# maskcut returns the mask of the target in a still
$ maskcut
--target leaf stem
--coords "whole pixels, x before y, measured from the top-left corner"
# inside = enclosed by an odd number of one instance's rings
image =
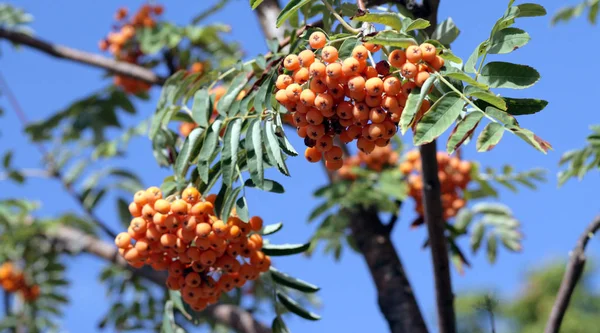
[[[321,0],[323,3],[332,14],[340,23],[345,29],[354,34],[358,34],[362,31],[359,29],[354,28],[350,25],[336,12],[332,6],[328,1],[329,0]]]
[[[477,112],[482,112],[484,116],[493,122],[497,122],[497,120],[488,115],[485,111],[482,110],[461,92],[443,77],[440,73],[436,71],[438,78],[452,90],[457,93],[460,97],[470,105],[475,108]]]

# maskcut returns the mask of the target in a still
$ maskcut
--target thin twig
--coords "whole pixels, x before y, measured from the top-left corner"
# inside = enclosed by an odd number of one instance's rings
[[[574,249],[570,254],[570,258],[561,284],[558,293],[545,329],[545,333],[558,333],[563,319],[569,305],[573,292],[583,273],[586,261],[585,249],[589,241],[600,228],[600,215],[590,223],[580,237]]]
[[[325,6],[331,13],[339,22],[343,27],[351,33],[354,34],[358,34],[360,31],[360,29],[357,29],[348,24],[335,10],[332,6],[328,1],[329,0],[321,0]]]

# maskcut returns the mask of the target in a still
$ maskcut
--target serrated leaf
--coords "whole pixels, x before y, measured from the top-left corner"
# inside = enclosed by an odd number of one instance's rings
[[[453,78],[467,83],[468,84],[484,89],[489,89],[489,87],[485,84],[478,82],[466,73],[457,71],[455,72],[443,72],[442,74],[447,77]]]
[[[202,180],[206,183],[208,180],[211,158],[217,146],[220,129],[223,120],[217,119],[212,124],[207,130],[203,143],[198,156],[198,170],[201,181]]]
[[[283,223],[281,222],[277,222],[279,223],[272,224],[265,226],[264,227],[261,233],[263,235],[270,235],[275,233],[280,230],[283,226]]]
[[[310,246],[310,242],[303,244],[284,244],[280,245],[270,244],[265,244],[262,249],[265,254],[272,256],[284,256],[298,254],[306,251]]]
[[[274,180],[264,179],[263,185],[261,186],[257,186],[252,179],[247,179],[245,182],[245,186],[250,187],[256,187],[260,189],[268,192],[277,193],[284,193],[285,191],[284,187],[280,184]]]
[[[410,19],[404,19],[405,23],[406,21],[404,31],[408,32],[410,31],[417,30],[421,30],[426,28],[430,26],[431,24],[429,21],[421,18],[418,18],[414,20]]]
[[[209,94],[207,89],[201,89],[194,94],[194,98],[192,108],[192,118],[200,127],[207,128],[209,125],[209,120],[212,114],[213,110],[212,102]]]
[[[499,88],[522,89],[533,86],[540,78],[539,72],[533,68],[529,66],[503,62],[488,62],[482,69],[478,81],[488,85],[492,88]]]
[[[405,48],[409,46],[418,44],[416,40],[412,36],[405,34],[389,30],[379,31],[376,35],[364,37],[364,40],[375,44],[387,46],[392,46]]]
[[[272,323],[271,329],[273,333],[290,333],[290,332],[282,318],[278,315],[279,316],[276,316]]]
[[[542,139],[536,135],[531,131],[523,128],[517,127],[512,127],[514,128],[509,128],[512,132],[524,140],[532,146],[541,152],[546,154],[549,149],[552,149],[552,146],[546,141]]]
[[[474,86],[468,85],[470,86],[466,86],[464,91],[465,95],[477,98],[482,100],[496,107],[501,110],[506,110],[507,108],[505,100],[501,97],[497,96],[490,92],[479,88]]]
[[[221,219],[226,220],[230,215],[237,198],[243,187],[240,186],[230,191],[228,191],[225,195],[223,203],[223,207],[220,215],[219,216]]]
[[[516,6],[518,8],[518,12],[516,16],[517,17],[532,17],[545,16],[547,13],[544,7],[538,4],[530,3],[526,3],[524,4],[520,4]]]
[[[244,222],[248,222],[250,217],[249,218],[248,206],[246,198],[242,195],[241,197],[237,199],[235,206],[238,217]]]
[[[480,134],[477,140],[476,147],[479,152],[489,151],[497,145],[501,139],[504,133],[504,126],[498,123],[493,122],[488,124]]]
[[[361,43],[359,39],[355,37],[344,40],[338,50],[338,56],[342,59],[349,57],[351,55],[354,48]]]
[[[421,145],[431,142],[445,132],[457,118],[462,110],[465,103],[461,98],[459,94],[451,91],[440,98],[421,119],[417,125],[413,139],[415,145]]]
[[[242,123],[242,119],[237,118],[229,122],[223,137],[223,147],[221,153],[221,166],[223,170],[223,181],[226,185],[231,186],[236,178],[236,170],[241,131]]]
[[[290,0],[287,4],[281,11],[278,16],[276,22],[276,27],[279,27],[278,28],[282,26],[286,20],[296,13],[305,5],[311,2],[313,0]]]
[[[190,133],[186,138],[180,152],[177,157],[174,168],[176,174],[182,178],[185,178],[189,163],[197,157],[200,151],[201,147],[204,130],[203,128],[198,127],[194,129]]]
[[[494,232],[490,232],[488,236],[487,245],[487,253],[488,261],[493,264],[496,260],[497,256],[497,247],[498,249],[497,242],[497,238]]]
[[[510,27],[499,31],[495,33],[491,40],[489,48],[488,53],[493,54],[506,54],[511,52],[526,45],[531,39],[528,33],[521,29],[517,28]]]
[[[539,99],[523,98],[515,98],[503,97],[504,101],[506,102],[507,108],[506,112],[512,115],[523,115],[534,114],[544,109],[547,105],[548,101],[543,100]]]
[[[303,308],[302,306],[287,295],[282,292],[278,290],[276,293],[277,298],[282,305],[291,312],[305,319],[315,321],[320,319],[321,317]]]
[[[465,207],[458,211],[457,216],[456,214],[454,226],[458,231],[462,232],[466,232],[467,229],[471,222],[472,222],[474,215],[471,211],[471,210]]]
[[[235,77],[230,84],[226,92],[217,103],[217,112],[223,116],[233,115],[239,111],[232,108],[232,105],[237,98],[240,92],[241,92],[248,81],[247,74],[242,72]]]
[[[481,57],[489,45],[489,40],[485,40],[479,44],[473,52],[465,63],[464,67],[464,71],[468,73],[474,74],[476,72],[476,68],[475,67],[477,64],[479,57]]]
[[[435,75],[431,75],[426,81],[421,88],[414,88],[409,95],[402,113],[400,121],[400,125],[401,133],[404,135],[412,123],[415,116],[421,107],[423,101],[427,94],[431,86],[437,78]]]
[[[250,5],[253,10],[257,8],[264,0],[250,0]]]
[[[260,119],[253,119],[248,126],[245,139],[245,146],[247,157],[248,168],[252,182],[259,187],[263,187],[264,181],[263,147],[262,136],[262,128]]]
[[[476,253],[480,246],[484,235],[485,230],[485,226],[480,222],[479,222],[474,225],[470,241],[471,248],[473,253]]]
[[[432,39],[437,40],[444,45],[449,45],[459,36],[460,32],[452,19],[453,18],[449,18],[439,24],[432,35]]]
[[[273,279],[276,283],[305,293],[314,293],[320,290],[319,287],[302,280],[293,277],[282,272],[271,266],[270,268],[270,272]]]
[[[371,23],[382,24],[390,27],[394,30],[401,31],[403,28],[402,19],[398,14],[390,12],[380,12],[376,13],[366,13],[361,15],[357,15],[351,18],[354,21],[367,22]]]
[[[485,108],[485,113],[489,115],[502,123],[510,128],[511,127],[518,127],[518,123],[516,119],[511,115],[503,111],[490,106]]]
[[[274,74],[271,74],[261,85],[258,90],[254,99],[253,105],[256,113],[261,114],[263,110],[271,108],[271,102],[270,104],[271,97],[273,93],[274,79]]]
[[[277,137],[275,133],[275,127],[272,120],[267,120],[265,124],[265,134],[267,142],[265,143],[267,150],[269,150],[273,157],[275,161],[280,172],[285,175],[289,177],[289,172],[283,158]]]
[[[473,133],[483,116],[483,113],[475,111],[467,114],[465,118],[458,122],[453,130],[450,135],[447,142],[447,152],[451,154]]]
[[[502,204],[484,202],[486,203],[479,203],[473,206],[471,210],[476,214],[491,214],[511,216],[513,212],[508,207]]]

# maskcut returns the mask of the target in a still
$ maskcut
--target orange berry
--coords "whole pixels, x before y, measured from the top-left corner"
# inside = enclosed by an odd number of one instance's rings
[[[120,248],[125,248],[131,245],[131,236],[126,232],[120,232],[115,239],[115,244]]]
[[[187,187],[182,193],[182,199],[186,202],[191,204],[195,204],[199,199],[201,195],[199,191],[195,188],[191,187]]]
[[[414,64],[419,63],[422,59],[422,52],[419,46],[411,45],[413,46],[409,46],[406,50],[406,56],[408,61]]]
[[[324,78],[326,75],[326,65],[321,62],[315,62],[310,65],[309,70],[309,74],[311,78]]]
[[[307,68],[303,67],[298,69],[292,74],[293,81],[298,84],[302,85],[308,81],[310,77],[309,71]]]
[[[133,262],[139,260],[140,258],[140,254],[136,248],[130,248],[126,250],[125,249],[123,256],[123,258],[129,262]]]
[[[160,242],[162,246],[166,249],[172,248],[175,246],[177,238],[175,235],[171,234],[163,234],[160,239]]]
[[[134,202],[133,202],[128,206],[130,214],[134,217],[140,217],[142,214],[141,208]]]
[[[439,56],[436,56],[433,60],[429,62],[432,68],[438,71],[443,67],[445,63],[444,59]]]
[[[364,45],[358,45],[353,49],[352,54],[353,57],[360,61],[367,61],[368,59],[368,54],[369,52]]]
[[[314,106],[316,95],[312,90],[306,89],[305,88],[300,95],[300,102],[305,106],[310,107]]]
[[[194,205],[189,212],[191,215],[200,217],[201,219],[208,216],[209,214],[213,214],[214,212],[214,207],[212,203],[208,201],[206,202],[199,202]]]
[[[351,119],[352,117],[353,106],[350,102],[344,101],[339,103],[336,109],[336,113],[340,119]]]
[[[293,83],[293,79],[288,75],[286,74],[283,74],[279,75],[276,81],[276,87],[281,90],[282,89],[284,89],[292,83]]]
[[[379,74],[375,68],[371,66],[366,66],[366,68],[364,70],[364,74],[367,79],[378,77]]]
[[[299,84],[295,83],[289,85],[286,89],[286,94],[288,98],[289,101],[296,102],[299,100],[301,92],[302,92],[302,88]]]
[[[419,46],[422,54],[422,59],[427,62],[429,62],[433,61],[437,54],[437,50],[435,46],[429,43],[424,43]]]
[[[357,148],[364,153],[367,154],[371,153],[374,149],[375,147],[375,143],[371,141],[364,137],[360,137],[357,141]]]
[[[411,92],[416,86],[417,85],[413,82],[409,81],[402,85],[402,94],[408,96]],[[397,95],[398,98],[400,103],[400,96],[402,95]],[[398,103],[401,105],[403,104]]]
[[[309,88],[311,90],[316,93],[323,93],[327,91],[327,86],[324,79],[325,78],[314,78],[310,81]]]
[[[389,55],[388,60],[391,65],[392,66],[396,68],[401,68],[405,63],[407,59],[406,53],[402,50],[398,49],[392,51]]]
[[[315,54],[310,50],[304,50],[298,54],[298,59],[301,67],[308,67],[313,63],[315,62]]]
[[[315,140],[317,140],[322,137],[325,133],[325,129],[322,123],[318,125],[308,125],[307,130],[307,135],[311,138]]]
[[[171,204],[167,201],[163,199],[158,199],[154,204],[154,210],[159,213],[163,214],[167,214],[169,213],[171,208]]]
[[[331,63],[326,66],[326,74],[329,78],[334,79],[338,79],[342,77],[343,75],[343,68],[342,64],[336,62],[332,63]]]
[[[418,71],[416,65],[412,64],[414,63],[406,62],[402,67],[402,68],[401,72],[404,77],[408,79],[413,78],[416,76]]]
[[[343,165],[343,161],[341,160],[326,160],[325,163],[326,168],[331,171],[333,171],[341,169]]]
[[[197,224],[199,223],[198,219],[194,216],[192,216],[183,221],[182,225],[182,229],[188,231],[195,231],[196,229]]]
[[[311,34],[309,38],[309,42],[310,46],[314,49],[318,49],[322,48],[326,45],[327,41],[326,37],[324,33],[319,31],[316,31]]]
[[[330,94],[324,93],[318,93],[316,97],[314,102],[317,109],[322,111],[332,109],[333,105],[333,98]]]
[[[333,138],[330,136],[326,135],[317,140],[315,147],[316,147],[318,151],[322,152],[326,152],[330,150],[333,146]]]
[[[333,161],[342,160],[343,155],[343,151],[340,147],[336,146],[332,146],[324,155],[326,160],[329,161]]]
[[[315,147],[307,147],[307,149],[305,151],[305,157],[309,162],[314,163],[318,162],[320,161],[322,157],[322,153]]]
[[[350,78],[347,83],[347,86],[350,91],[361,91],[366,88],[365,87],[366,82],[364,78],[362,76],[358,75]]]
[[[372,53],[374,53],[380,50],[382,46],[380,45],[367,42],[366,42],[362,44],[364,45],[363,46]]]
[[[386,118],[387,113],[380,108],[372,108],[369,113],[369,119],[370,119],[372,123],[382,123]]]
[[[365,102],[370,108],[380,107],[382,100],[382,96],[380,95],[373,96],[371,95],[367,95],[365,98]]]
[[[353,110],[353,115],[354,119],[358,122],[359,121],[362,123],[366,123],[366,122],[369,118],[369,107],[364,103],[355,103]]]
[[[153,204],[155,201],[162,198],[162,194],[161,190],[157,187],[150,187],[145,191],[148,199],[148,202]]]
[[[331,46],[325,46],[321,52],[321,58],[326,62],[331,63],[335,62],[338,58],[339,54],[338,55],[338,51],[335,47]]]
[[[275,95],[275,99],[278,100],[276,101],[283,105],[286,104],[290,102],[289,98],[287,97],[287,93],[285,89],[281,90],[278,90]]]
[[[397,95],[401,90],[402,83],[401,82],[398,78],[389,76],[391,77],[384,78],[386,79],[383,82],[383,88],[387,96],[388,95]]]
[[[212,227],[210,224],[206,223],[198,223],[196,226],[196,235],[201,238],[207,238],[211,232],[212,231]]]
[[[430,75],[428,72],[418,72],[414,80],[417,87],[422,87],[426,80],[429,79]]]
[[[171,212],[176,215],[179,216],[183,216],[188,214],[188,203],[185,201],[181,199],[177,200],[171,204]]]
[[[263,225],[263,221],[261,217],[257,216],[254,216],[250,218],[249,223],[251,230],[257,232],[261,230]]]
[[[145,219],[144,219],[140,217],[133,218],[130,224],[131,229],[137,234],[145,233],[147,229],[148,224]]]
[[[293,71],[299,68],[300,67],[300,63],[297,55],[291,54],[290,53],[284,60],[284,65],[285,69],[292,71]]]
[[[379,78],[378,77],[374,77],[367,80],[365,84],[365,88],[368,95],[375,96],[380,95],[384,92],[383,85],[383,81]]]
[[[134,203],[141,207],[145,205],[148,201],[148,199],[146,196],[146,192],[144,191],[139,191],[134,194]]]
[[[345,76],[350,77],[357,75],[360,73],[362,68],[360,62],[355,58],[346,58],[342,63],[342,71]]]
[[[318,110],[314,109],[311,109],[306,115],[306,119],[309,124],[316,125],[321,124],[323,121],[323,116]]]
[[[216,259],[216,254],[215,252],[211,250],[206,250],[208,251],[203,252],[200,257],[200,261],[203,265],[210,266],[215,263]]]

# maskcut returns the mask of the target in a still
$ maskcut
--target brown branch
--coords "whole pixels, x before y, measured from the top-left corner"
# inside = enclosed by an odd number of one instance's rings
[[[589,241],[600,228],[600,215],[588,225],[586,229],[581,235],[574,249],[570,254],[570,258],[561,284],[558,293],[545,329],[545,333],[558,333],[563,319],[569,305],[573,292],[583,273],[586,261],[585,249]]]
[[[48,236],[60,243],[67,250],[74,252],[82,251],[103,259],[123,268],[130,270],[136,275],[154,283],[164,288],[167,275],[162,272],[155,271],[146,266],[140,269],[136,269],[128,265],[124,259],[119,255],[116,247],[112,244],[101,240],[93,236],[84,233],[76,229],[62,226],[48,233]],[[208,316],[221,324],[225,325],[240,333],[272,333],[268,327],[254,319],[252,315],[241,307],[229,304],[215,304],[207,308],[204,313]]]
[[[0,39],[5,39],[17,44],[28,46],[60,59],[65,59],[89,65],[107,70],[113,73],[128,76],[151,84],[160,85],[164,83],[165,79],[157,75],[152,71],[141,66],[125,62],[115,60],[95,54],[82,51],[59,45],[55,45],[43,40],[23,33],[0,28]]]
[[[388,324],[391,333],[423,333],[428,331],[409,282],[397,252],[394,247],[387,229],[382,223],[377,213],[373,208],[366,209],[345,210],[341,212],[350,218],[350,228],[354,239],[359,250],[366,262],[376,287],[378,295],[378,305]]]

